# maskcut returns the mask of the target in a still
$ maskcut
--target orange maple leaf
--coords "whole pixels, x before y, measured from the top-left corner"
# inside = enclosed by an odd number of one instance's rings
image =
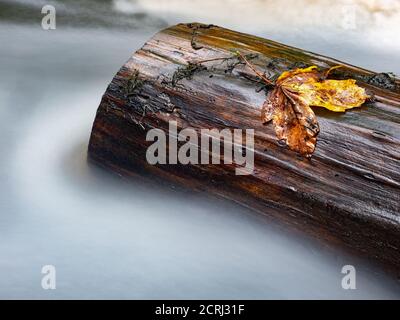
[[[262,109],[262,121],[266,123],[272,120],[277,138],[282,141],[284,141],[289,148],[307,157],[311,156],[315,149],[318,134],[320,129],[316,116],[310,106],[319,106],[337,112],[343,112],[348,109],[361,106],[368,97],[364,89],[356,85],[354,79],[340,80],[326,80],[325,78],[328,72],[324,75],[318,72],[316,65],[311,67],[302,69],[296,69],[282,73],[276,82],[275,87],[268,95]]]
[[[358,86],[355,79],[337,80],[327,79],[329,72],[342,66],[335,66],[324,72],[319,72],[317,66],[312,66],[305,68],[299,68],[283,72],[274,83],[268,77],[257,70],[248,60],[245,55],[236,50],[232,50],[234,56],[240,59],[263,81],[269,86],[273,86],[273,90],[268,93],[267,98],[262,107],[261,118],[264,123],[272,121],[277,138],[285,143],[290,149],[299,153],[304,156],[309,157],[313,154],[320,129],[317,119],[310,106],[319,106],[335,112],[344,112],[349,109],[361,106],[369,97],[366,93],[364,88]],[[222,58],[212,58],[197,62],[197,65],[203,63],[221,60],[226,61],[232,58],[228,57]],[[196,65],[192,63],[187,66],[189,67]]]
[[[261,115],[262,121],[265,123],[272,121],[277,138],[285,143],[290,149],[299,153],[307,157],[311,156],[315,149],[318,134],[320,129],[316,116],[310,106],[319,106],[335,112],[342,112],[352,108],[361,106],[369,97],[363,88],[358,86],[354,79],[340,80],[331,80],[326,79],[330,71],[341,66],[336,66],[323,73],[319,72],[316,66],[312,66],[307,68],[300,68],[284,72],[279,77],[274,84],[264,75],[257,71],[241,53],[237,53],[246,64],[265,82],[270,85],[274,85],[274,89],[269,93],[266,100],[263,105]]]

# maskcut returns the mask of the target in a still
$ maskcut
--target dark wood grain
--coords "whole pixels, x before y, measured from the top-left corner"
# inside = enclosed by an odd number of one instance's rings
[[[151,39],[127,61],[112,81],[103,97],[96,116],[89,145],[90,160],[127,175],[143,172],[195,189],[205,190],[235,201],[330,243],[339,243],[393,268],[400,275],[400,102],[399,81],[387,84],[373,81],[374,73],[329,58],[264,39],[213,26],[194,24],[181,24],[162,31]],[[211,71],[202,71],[193,75],[192,79],[183,79],[175,86],[170,82],[175,71],[189,62],[231,55],[232,48],[243,53],[257,53],[258,57],[251,61],[261,70],[272,76],[299,64],[314,65],[324,68],[339,64],[345,66],[335,71],[334,78],[354,77],[358,83],[374,94],[375,100],[358,109],[339,114],[315,108],[321,131],[318,137],[317,148],[311,160],[300,157],[277,142],[272,126],[261,124],[260,114],[266,91],[258,91],[252,71],[239,64],[231,74],[223,68]],[[253,128],[255,132],[255,171],[249,176],[235,176],[235,165],[148,165],[145,157],[146,149],[153,142],[146,142],[146,132],[151,128],[168,129],[168,120],[176,120],[179,128]],[[140,83],[132,90],[132,80],[136,69]]]

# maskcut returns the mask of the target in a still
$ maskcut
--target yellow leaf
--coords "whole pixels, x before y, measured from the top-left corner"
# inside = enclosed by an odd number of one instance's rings
[[[274,83],[263,74],[258,71],[239,51],[235,54],[240,57],[266,85],[273,85],[274,89],[270,91],[263,105],[261,113],[261,118],[264,123],[272,122],[274,127],[275,133],[278,139],[286,144],[290,149],[310,158],[314,151],[320,129],[316,116],[310,106],[319,106],[335,112],[343,112],[349,109],[361,106],[369,97],[366,93],[364,88],[357,86],[355,79],[339,80],[327,80],[329,73],[333,70],[342,66],[334,66],[324,72],[319,72],[317,66],[312,66],[305,68],[299,68],[283,72]]]
[[[299,68],[292,70],[286,71],[281,74],[277,80],[277,84],[279,82],[281,82],[286,79],[295,75],[303,73],[311,73],[316,70],[317,70],[317,66],[309,66],[311,67],[303,68]]]
[[[354,79],[340,80],[320,80],[321,76],[316,70],[315,66],[312,67],[285,72],[277,79],[277,84],[281,86],[284,91],[296,93],[303,102],[311,106],[319,106],[337,112],[343,112],[348,109],[361,106],[365,102],[368,97],[364,88],[359,87]]]
[[[356,85],[355,79],[339,80],[325,80],[330,71],[339,67],[334,67],[323,73],[318,73],[316,65],[311,67],[283,72],[277,80],[273,91],[269,93],[262,109],[262,121],[265,123],[272,121],[274,126],[275,132],[278,139],[285,142],[290,149],[308,157],[314,152],[319,130],[318,122],[310,106],[319,106],[337,112],[343,112],[348,109],[361,106],[368,97],[364,89]]]

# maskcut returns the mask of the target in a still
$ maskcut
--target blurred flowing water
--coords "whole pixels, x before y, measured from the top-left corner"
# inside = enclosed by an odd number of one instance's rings
[[[327,55],[377,71],[400,72],[398,60],[400,49],[397,37],[399,30],[399,7],[397,1],[305,1],[219,0],[185,1],[181,0],[111,1],[19,1],[0,1],[0,298],[256,298],[400,298],[399,282],[378,268],[338,250],[329,249],[306,238],[291,234],[271,222],[229,202],[210,199],[202,195],[180,194],[124,180],[87,164],[86,150],[92,123],[103,92],[120,66],[150,37],[160,29],[174,23],[196,21],[216,24],[251,33]],[[51,3],[57,10],[57,30],[45,31],[41,29],[41,7]],[[357,290],[343,290],[341,286],[341,267],[348,264],[357,268]],[[57,290],[43,290],[41,286],[41,268],[45,265],[55,265],[57,272]],[[348,12],[355,13],[356,24],[344,21]]]

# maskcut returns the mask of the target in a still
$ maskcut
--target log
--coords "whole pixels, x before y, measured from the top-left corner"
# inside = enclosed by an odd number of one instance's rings
[[[312,235],[326,243],[343,246],[368,258],[381,263],[400,274],[400,101],[399,80],[363,69],[323,56],[268,40],[210,25],[192,23],[177,25],[161,31],[152,38],[123,65],[108,87],[98,108],[89,143],[88,153],[90,161],[128,176],[144,174],[196,190],[203,190],[232,200],[293,228]],[[247,66],[239,63],[205,63],[193,65],[194,71],[187,68],[188,63],[232,55],[232,50],[238,50],[244,54],[256,54],[251,61],[261,71],[272,77],[298,66],[315,65],[324,69],[338,64],[344,67],[334,70],[332,76],[337,79],[354,78],[358,84],[373,94],[374,99],[360,108],[350,110],[345,113],[333,113],[321,108],[314,108],[320,127],[316,150],[311,159],[303,158],[280,144],[271,125],[264,125],[260,120],[261,109],[269,88],[262,85]],[[146,134],[151,129],[158,128],[168,133],[169,121],[176,121],[178,130],[185,128],[254,129],[254,171],[246,175],[236,175],[237,164],[166,164],[150,165],[146,159],[146,151],[153,141],[146,141]]]

